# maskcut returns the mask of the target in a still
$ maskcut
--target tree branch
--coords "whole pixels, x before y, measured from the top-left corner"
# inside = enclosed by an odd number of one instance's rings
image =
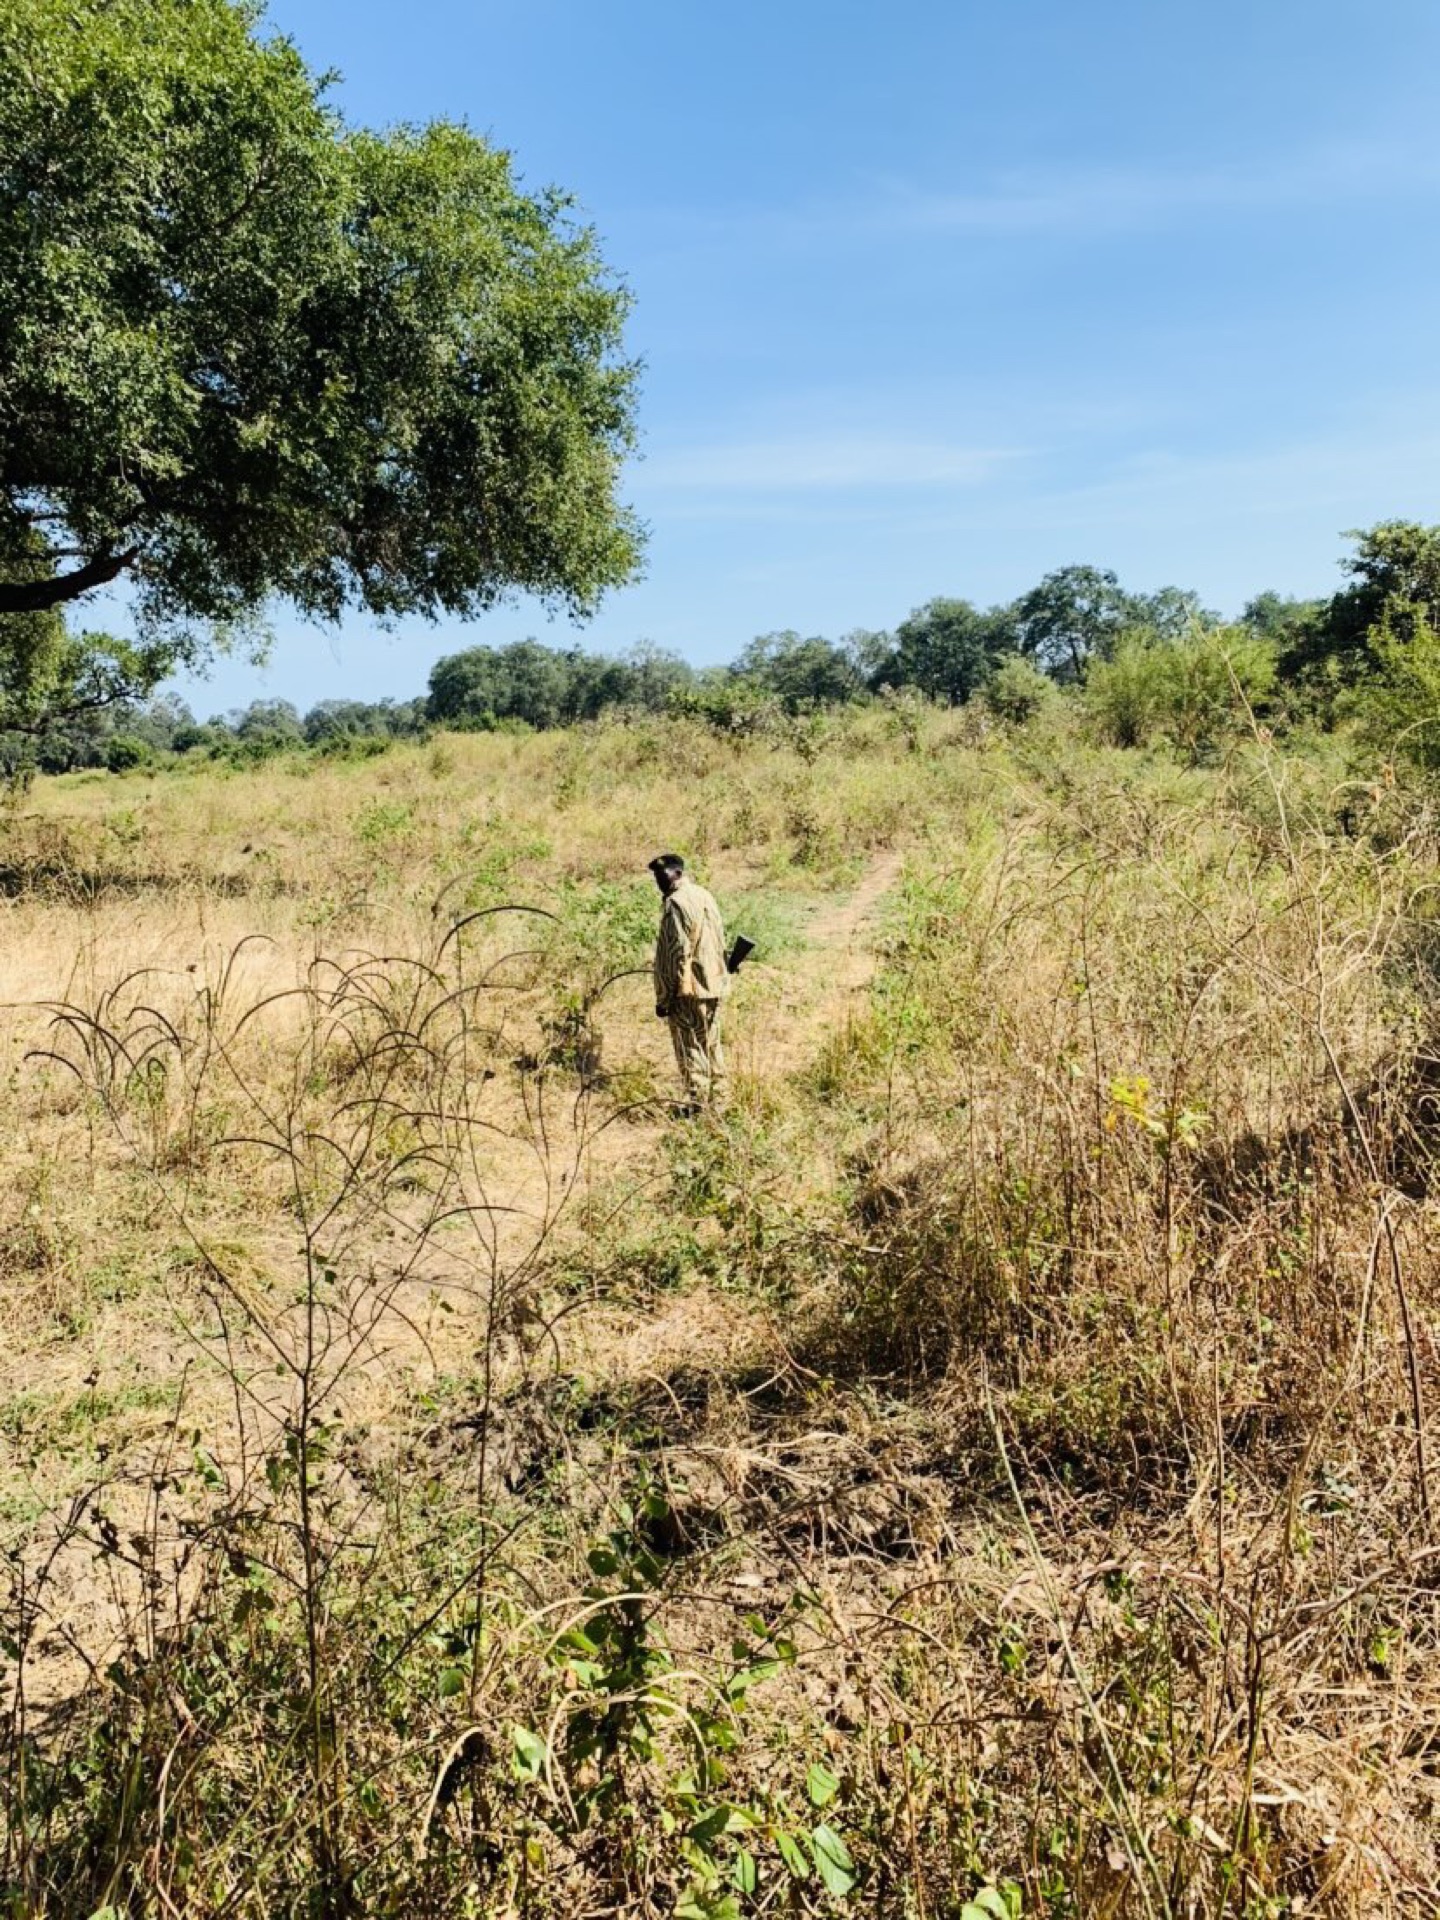
[[[65,574],[36,580],[0,581],[0,615],[40,611],[70,602],[99,587],[108,584],[133,563],[139,552],[137,546],[117,551],[106,549],[81,566]]]
[[[112,706],[149,697],[136,689],[117,686],[85,697],[77,697],[64,704],[45,708],[38,714],[25,718],[0,716],[0,731],[31,737],[41,736],[53,727],[62,726],[84,715],[101,711]]]

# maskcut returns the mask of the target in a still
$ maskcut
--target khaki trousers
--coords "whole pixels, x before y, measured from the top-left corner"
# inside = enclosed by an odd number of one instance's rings
[[[677,1064],[687,1098],[698,1105],[717,1105],[723,1100],[725,1085],[725,1066],[721,1037],[721,1002],[678,997],[673,1003],[668,1022]]]

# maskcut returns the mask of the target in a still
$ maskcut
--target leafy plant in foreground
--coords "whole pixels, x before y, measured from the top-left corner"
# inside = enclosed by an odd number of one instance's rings
[[[717,1677],[699,1676],[680,1665],[660,1627],[668,1570],[660,1545],[676,1521],[670,1499],[652,1484],[617,1511],[617,1524],[587,1555],[594,1581],[577,1613],[550,1643],[549,1658],[563,1690],[549,1736],[519,1725],[512,1728],[512,1764],[517,1775],[537,1788],[537,1828],[549,1838],[602,1857],[618,1899],[658,1882],[673,1889],[677,1920],[738,1920],[778,1875],[797,1890],[809,1886],[841,1898],[859,1883],[859,1871],[829,1808],[840,1792],[841,1781],[822,1764],[811,1765],[805,1783],[810,1809],[824,1816],[812,1825],[775,1794],[737,1787],[732,1768],[750,1695],[794,1664],[798,1652],[782,1611],[777,1619],[748,1613],[731,1641],[729,1669]]]

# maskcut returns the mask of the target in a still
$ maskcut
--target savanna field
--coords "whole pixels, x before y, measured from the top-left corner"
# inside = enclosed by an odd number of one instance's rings
[[[0,1920],[1440,1920],[1440,537],[1430,256],[1439,12],[1300,8],[975,7],[730,9],[722,32],[673,8],[331,5],[311,0],[0,0],[0,1525]],[[676,898],[659,983],[697,1099],[684,1101],[651,969],[662,905],[648,863],[674,849],[751,951],[724,1014],[729,1100],[702,1102],[703,984],[720,978],[711,904]]]
[[[1279,1916],[1435,1912],[1440,1535],[1434,826],[1424,805],[1349,767],[1337,743],[1284,747],[1254,727],[1207,763],[1086,744],[1063,715],[1012,729],[975,712],[871,707],[735,739],[695,718],[437,738],[376,754],[44,778],[13,799],[3,835],[6,1163],[0,1199],[5,1899],[15,1915],[471,1915]],[[674,844],[758,947],[726,1014],[735,1096],[723,1119],[675,1120],[669,1044],[646,975],[658,905],[644,862]]]

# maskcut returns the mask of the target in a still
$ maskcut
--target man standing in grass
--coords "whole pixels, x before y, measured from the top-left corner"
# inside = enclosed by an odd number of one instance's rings
[[[685,875],[683,858],[667,852],[648,863],[664,901],[654,963],[656,1014],[668,1021],[685,1095],[684,1113],[692,1115],[724,1104],[725,1071],[720,1032],[722,1004],[729,987],[722,919],[713,895]]]

